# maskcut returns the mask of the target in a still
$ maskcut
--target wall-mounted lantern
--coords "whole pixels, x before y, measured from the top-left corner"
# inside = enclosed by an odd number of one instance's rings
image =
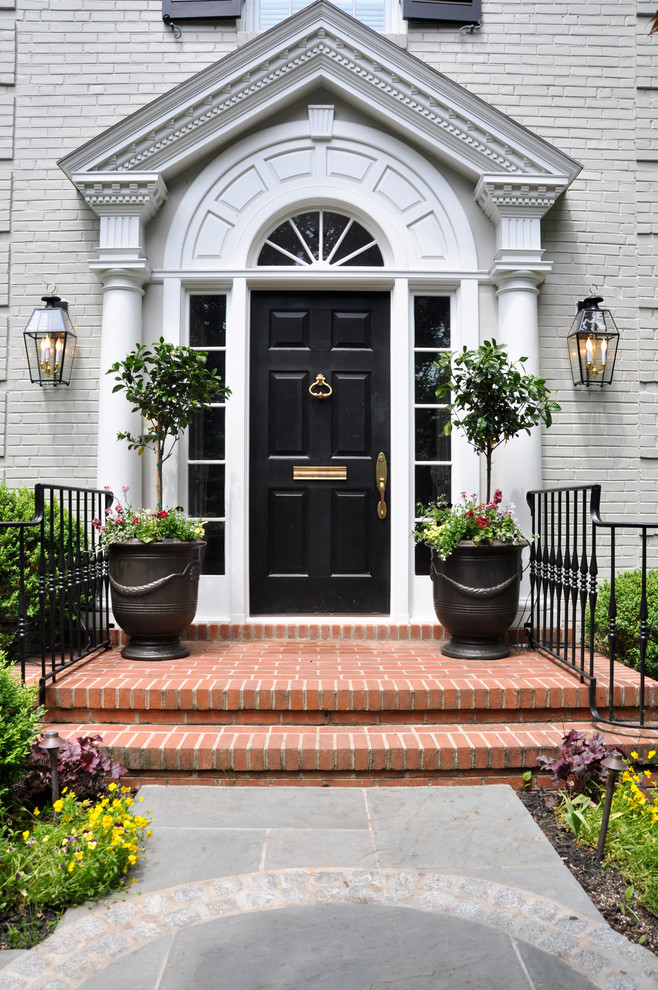
[[[610,384],[612,380],[618,345],[620,335],[610,310],[598,308],[604,297],[593,294],[577,304],[577,313],[567,338],[574,385],[599,386]],[[590,291],[595,291],[595,287],[590,285]]]
[[[42,297],[45,307],[35,308],[24,332],[24,338],[31,381],[42,386],[69,385],[77,339],[68,312],[68,303],[53,293],[57,287],[53,287],[53,292],[49,295]]]

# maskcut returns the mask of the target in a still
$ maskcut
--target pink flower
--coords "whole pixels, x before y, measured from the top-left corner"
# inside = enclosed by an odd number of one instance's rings
[[[99,518],[96,518],[92,519],[92,526],[98,530],[102,530],[102,524],[100,519]]]
[[[498,505],[501,503],[503,496],[501,489],[495,489],[493,501],[494,505]]]
[[[466,511],[465,515],[470,518],[474,518],[475,513],[471,510],[467,510],[469,511]]]
[[[476,520],[477,524],[479,528],[486,528],[488,525],[488,521],[485,517],[481,516],[478,516]]]
[[[132,523],[134,524],[138,524],[140,522],[139,517],[138,518],[137,516],[132,519]]]
[[[167,518],[169,514],[168,513],[167,511],[160,509],[156,514],[156,518],[158,519],[162,519]]]
[[[122,486],[122,491],[125,496],[127,494],[129,490],[129,486]]]

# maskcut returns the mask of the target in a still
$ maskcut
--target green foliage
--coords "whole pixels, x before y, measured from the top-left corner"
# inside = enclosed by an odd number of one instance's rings
[[[138,862],[142,848],[140,844],[151,832],[147,830],[150,820],[147,816],[132,814],[133,802],[129,788],[111,784],[109,796],[98,802],[80,801],[73,792],[67,792],[53,807],[54,814],[36,809],[33,817],[19,830],[9,831],[0,837],[0,910],[48,907],[59,908],[79,903],[126,884],[128,870]]]
[[[493,340],[483,342],[477,349],[469,350],[465,346],[461,352],[443,354],[436,363],[437,367],[446,373],[446,379],[436,388],[438,398],[450,396],[447,408],[450,416],[444,428],[446,434],[450,433],[453,425],[458,426],[476,452],[485,454],[487,467],[487,483],[486,502],[491,498],[491,467],[493,452],[498,446],[524,431],[529,434],[532,428],[542,422],[550,428],[553,413],[561,408],[552,399],[544,379],[533,375],[525,375],[508,357],[506,347]],[[521,357],[517,364],[522,365],[527,361],[527,357]]]
[[[515,545],[523,545],[526,539],[517,524],[511,508],[503,509],[501,505],[502,493],[496,489],[493,502],[476,504],[476,495],[469,498],[463,492],[459,502],[450,507],[442,497],[428,506],[418,505],[417,512],[422,518],[413,532],[414,539],[425,544],[434,550],[440,559],[445,561],[460,541],[468,541],[474,545],[500,543]]]
[[[639,639],[641,590],[641,571],[634,570],[621,573],[615,578],[616,620],[616,635],[615,658],[620,662],[639,671],[640,665]],[[646,591],[649,633],[645,659],[645,670],[649,677],[658,678],[658,569],[647,570],[646,581]],[[594,621],[594,646],[597,651],[609,656],[608,634],[609,630],[608,616],[610,601],[611,586],[609,581],[604,581],[599,588]],[[589,635],[591,625],[589,605],[586,615],[586,630]]]
[[[624,903],[619,905],[620,912],[630,911],[630,901],[635,898],[654,914],[658,915],[658,789],[654,785],[654,771],[648,768],[640,769],[630,766],[622,774],[613,797],[605,847],[607,861],[614,863],[629,884]],[[578,840],[587,845],[597,846],[604,808],[604,790],[600,788],[594,800],[583,794],[571,798],[565,792],[555,814],[574,831]],[[648,753],[649,760],[656,758],[656,751]],[[630,755],[634,760],[638,760],[638,753],[634,752]]]
[[[155,452],[157,471],[157,505],[162,505],[162,465],[170,457],[179,438],[180,431],[188,427],[198,413],[209,406],[212,401],[230,395],[230,390],[221,383],[215,368],[206,368],[207,354],[181,345],[175,346],[161,338],[152,348],[140,344],[121,361],[114,364],[106,374],[114,374],[116,383],[112,392],[124,391],[135,412],[139,412],[145,423],[145,430],[137,436],[128,432],[116,434],[118,439],[127,441],[130,449],[136,449],[141,456],[145,448]]]
[[[93,520],[93,524],[99,531],[101,541],[104,547],[134,539],[146,543],[157,542],[167,539],[190,541],[202,539],[204,535],[204,525],[202,520],[188,516],[180,509],[162,509],[155,511],[143,509],[136,510],[129,504],[116,503],[110,512],[106,514],[105,525],[99,519]],[[124,494],[129,490],[124,487]]]
[[[11,658],[11,649],[16,640],[20,587],[20,536],[18,527],[2,527],[0,531],[0,650],[8,651]],[[37,631],[39,616],[39,563],[41,548],[41,525],[24,527],[24,565],[25,599],[28,633]],[[30,489],[8,489],[4,481],[0,481],[0,522],[30,521],[35,515],[34,491]],[[57,548],[63,529],[64,543],[68,545],[70,532],[74,543],[83,536],[71,522],[68,511],[61,512],[58,502],[53,498],[51,505],[52,513],[46,509],[44,532],[46,546],[51,542],[51,517],[52,521],[52,543]],[[57,556],[59,560],[67,560],[65,553]],[[68,619],[68,610],[65,606],[64,619]],[[61,613],[57,613],[57,625],[61,619]]]
[[[572,798],[565,792],[562,797],[562,812],[564,820],[578,839],[583,828],[587,829],[587,820],[584,813],[591,803],[589,796],[583,793],[577,795]]]
[[[0,804],[4,803],[11,784],[18,780],[24,772],[29,759],[30,746],[38,731],[38,725],[44,715],[44,709],[36,704],[38,685],[24,685],[20,677],[13,671],[4,654],[0,654]]]
[[[16,621],[19,609],[19,582],[20,578],[19,531],[17,527],[0,528],[0,649],[9,650],[16,635]],[[40,537],[39,526],[25,528],[24,540],[25,554],[25,590],[28,622],[37,618],[39,611],[38,586],[38,572]],[[0,522],[29,521],[34,517],[34,492],[28,489],[8,489],[4,481],[0,481]]]

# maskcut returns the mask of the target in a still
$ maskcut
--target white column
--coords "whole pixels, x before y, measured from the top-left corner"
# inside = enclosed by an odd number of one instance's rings
[[[506,345],[510,359],[516,362],[524,355],[529,359],[520,367],[524,374],[539,375],[538,310],[537,306],[538,284],[544,274],[526,270],[505,273],[497,276],[498,292],[498,324],[497,341]],[[492,477],[492,487],[501,489],[506,503],[511,502],[515,504],[521,527],[529,533],[530,517],[526,507],[526,492],[542,486],[541,427],[535,427],[528,436],[525,432],[499,447],[494,454]]]
[[[115,362],[121,360],[142,341],[142,307],[143,285],[150,273],[146,265],[127,268],[113,268],[96,272],[103,283],[103,302],[99,376],[98,446],[97,481],[99,487],[109,486],[117,497],[121,496],[123,486],[129,486],[129,501],[136,506],[142,505],[142,462],[136,450],[129,450],[127,442],[117,440],[117,433],[128,431],[134,434],[142,431],[141,417],[132,411],[124,392],[113,393],[115,377],[106,373]]]
[[[69,176],[91,208],[100,218],[98,249],[90,266],[103,284],[103,301],[99,377],[99,397],[97,471],[97,486],[111,488],[117,498],[121,497],[123,487],[129,487],[128,499],[135,506],[142,505],[142,461],[136,450],[129,450],[127,442],[117,440],[117,433],[128,431],[138,435],[142,430],[141,417],[132,411],[123,391],[113,394],[114,376],[107,374],[108,369],[142,342],[142,309],[143,285],[152,277],[144,246],[146,226],[166,199],[166,186],[159,173],[124,173],[87,171]]]

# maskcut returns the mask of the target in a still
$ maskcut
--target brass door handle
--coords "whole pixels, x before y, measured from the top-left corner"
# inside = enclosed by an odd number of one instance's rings
[[[387,512],[387,506],[385,500],[385,495],[387,480],[387,462],[384,453],[379,452],[376,463],[376,481],[379,494],[379,501],[377,507],[377,511],[378,517],[382,520],[386,518]]]
[[[333,389],[326,380],[325,375],[318,373],[315,380],[308,389],[309,393],[314,397],[320,400],[330,397],[333,393]],[[320,389],[323,388],[328,390],[324,392],[315,390],[313,389]]]

